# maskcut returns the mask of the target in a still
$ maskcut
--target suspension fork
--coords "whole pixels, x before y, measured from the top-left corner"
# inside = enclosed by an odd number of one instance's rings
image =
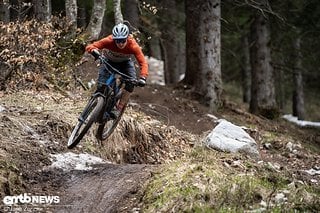
[[[85,121],[84,117],[88,112],[90,109],[89,107],[95,99],[99,96],[105,96],[100,92],[96,92],[98,93],[94,93],[91,97],[86,106],[85,109],[80,115],[78,119],[78,121],[83,122]]]
[[[107,85],[104,91],[104,96],[103,94],[104,100],[103,114],[105,112],[110,112],[108,111],[112,109],[108,109],[110,108],[109,105],[108,101],[112,95],[113,91],[113,89],[108,85]]]

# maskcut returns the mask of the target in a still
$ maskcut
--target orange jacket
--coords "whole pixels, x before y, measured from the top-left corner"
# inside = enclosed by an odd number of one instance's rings
[[[106,57],[110,60],[114,62],[120,62],[128,60],[133,55],[134,55],[138,62],[140,66],[140,76],[143,77],[147,77],[148,75],[148,65],[140,46],[138,44],[135,39],[131,36],[128,37],[126,46],[122,49],[118,48],[112,38],[112,35],[110,35],[106,37],[89,45],[86,47],[86,51],[90,53],[95,49],[105,49],[107,50]]]

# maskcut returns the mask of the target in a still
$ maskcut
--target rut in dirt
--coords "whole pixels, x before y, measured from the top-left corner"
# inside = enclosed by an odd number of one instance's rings
[[[60,197],[59,207],[55,209],[55,212],[59,212],[63,213],[68,212],[74,213],[87,212],[128,212],[135,208],[138,202],[137,197],[140,189],[147,179],[151,177],[151,172],[154,167],[155,166],[143,164],[128,164],[124,165],[112,164],[101,164],[93,170],[85,172],[84,171],[72,172],[61,191],[63,193]]]

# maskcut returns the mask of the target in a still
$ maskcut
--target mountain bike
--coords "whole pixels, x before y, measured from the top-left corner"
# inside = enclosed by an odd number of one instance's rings
[[[111,112],[120,99],[123,91],[125,83],[130,83],[135,86],[139,86],[138,79],[133,79],[129,76],[121,72],[110,64],[107,59],[99,54],[97,57],[109,73],[110,75],[106,80],[106,82],[100,83],[103,85],[100,89],[93,93],[87,104],[84,109],[80,115],[76,124],[73,129],[68,141],[67,147],[71,149],[75,147],[85,135],[93,124],[94,123],[98,124],[96,135],[97,140],[106,140],[112,133],[118,124],[125,110],[126,106],[122,109],[118,117],[114,118],[113,117]]]

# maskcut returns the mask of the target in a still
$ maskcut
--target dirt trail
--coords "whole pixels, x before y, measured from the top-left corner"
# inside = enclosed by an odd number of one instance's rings
[[[83,212],[140,212],[139,205],[140,198],[143,196],[141,188],[151,176],[152,172],[157,166],[149,164],[103,164],[98,166],[93,170],[85,172],[83,171],[74,171],[65,177],[66,181],[59,190],[61,194],[60,199],[60,206],[54,210],[62,213],[67,212],[72,212],[76,213]],[[189,118],[192,114],[192,120],[201,115],[205,117],[203,112],[198,109],[194,110],[191,102],[189,102],[187,107],[182,107],[188,100],[176,100],[171,97],[166,97],[163,93],[162,97],[157,97],[162,92],[158,92],[151,88],[144,88],[137,91],[132,98],[132,102],[142,106],[147,102],[170,107],[167,111],[158,113],[157,119],[162,119],[165,113],[168,117],[162,120],[170,119],[171,125],[178,126],[182,130],[197,132],[201,132],[209,129],[213,122],[209,119],[205,119],[206,122],[202,122],[201,128],[194,128],[194,121],[190,122],[180,115],[175,115],[178,113],[188,113]],[[148,110],[149,106],[143,107],[136,107],[136,110],[151,114]],[[173,103],[167,101],[171,98],[176,101]],[[160,110],[151,106],[152,110]],[[165,103],[156,102],[157,99]]]
[[[0,97],[1,106],[5,109],[0,114],[0,134],[1,142],[0,151],[7,154],[3,160],[5,167],[0,172],[4,180],[9,180],[3,186],[0,198],[9,195],[19,195],[25,193],[30,195],[59,196],[60,204],[52,205],[44,205],[36,206],[43,210],[47,208],[53,212],[128,212],[137,211],[143,195],[142,185],[145,184],[159,164],[181,158],[197,138],[193,135],[161,123],[158,119],[154,120],[142,113],[150,108],[154,112],[159,109],[144,103],[153,101],[150,98],[154,96],[152,88],[147,87],[138,92],[141,96],[133,97],[132,104],[123,118],[116,131],[102,146],[97,144],[93,132],[89,132],[79,147],[72,150],[66,149],[66,143],[72,128],[71,124],[76,118],[83,108],[83,104],[86,100],[85,96],[78,95],[79,99],[76,103],[71,99],[58,94],[44,91],[40,92],[28,91]],[[93,170],[84,171],[50,168],[52,155],[68,153],[81,154],[85,153],[93,155],[116,164],[101,164]],[[170,114],[164,120],[175,120],[171,117],[173,112],[169,110]],[[70,159],[61,160],[68,165]],[[163,118],[161,112],[159,118]]]
[[[143,195],[142,187],[151,177],[157,166],[153,165],[180,159],[184,154],[200,136],[213,128],[215,124],[214,119],[207,115],[208,109],[196,101],[184,96],[185,90],[178,90],[157,86],[148,86],[144,88],[138,88],[132,96],[132,104],[128,118],[122,118],[125,122],[118,127],[119,132],[102,147],[98,146],[94,140],[81,143],[84,147],[70,150],[74,153],[87,153],[102,157],[113,162],[119,162],[119,156],[123,158],[122,162],[142,164],[100,164],[92,170],[85,171],[39,170],[51,164],[48,156],[52,154],[71,152],[65,147],[71,128],[71,124],[76,118],[83,107],[79,102],[85,102],[84,98],[79,98],[76,103],[63,97],[58,97],[56,93],[52,99],[52,93],[26,93],[3,96],[0,100],[1,104],[6,110],[0,113],[0,134],[1,142],[0,151],[7,155],[3,162],[3,177],[9,180],[2,191],[6,195],[17,195],[23,193],[28,193],[44,195],[60,195],[60,204],[50,206],[51,212],[102,212],[140,212],[141,199]],[[261,135],[267,131],[285,135],[278,140],[270,137],[263,143],[270,144],[271,148],[265,149],[261,147],[264,159],[284,165],[293,171],[313,168],[313,165],[319,165],[319,157],[313,153],[307,152],[297,145],[297,154],[288,152],[287,143],[306,143],[310,146],[319,147],[319,133],[312,130],[297,128],[282,121],[276,124],[265,119],[255,117],[239,109],[237,105],[225,104],[224,109],[217,117],[235,121],[239,124],[251,124],[257,127]],[[299,178],[303,180],[309,180],[315,177],[298,172]],[[122,136],[124,141],[120,143],[118,136]],[[284,133],[292,133],[289,139]],[[43,101],[47,107],[43,109]],[[107,150],[109,155],[103,155]],[[16,190],[18,183],[20,188]],[[143,117],[140,112],[144,113]]]
[[[77,213],[84,212],[132,212],[133,209],[139,210],[135,206],[137,202],[136,197],[142,184],[151,176],[151,171],[153,167],[149,165],[135,164],[118,165],[114,164],[102,164],[93,170],[86,172],[81,171],[70,174],[66,183],[61,190],[63,194],[60,198],[61,202],[59,207],[55,208],[55,212],[62,212],[60,213],[71,212]]]

